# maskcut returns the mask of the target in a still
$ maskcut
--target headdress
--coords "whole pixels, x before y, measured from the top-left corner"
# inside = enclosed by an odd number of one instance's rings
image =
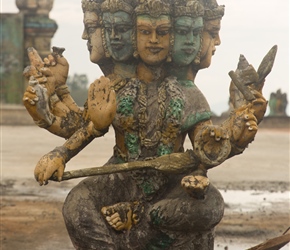
[[[156,18],[160,16],[161,15],[167,15],[171,14],[171,7],[168,1],[164,0],[140,0],[138,7],[135,10],[135,14],[138,15],[146,15],[146,14]]]
[[[129,0],[106,0],[102,3],[101,8],[102,12],[109,12],[114,13],[118,11],[123,11],[129,14],[132,14],[134,10],[135,5],[135,1]]]
[[[183,0],[179,1],[175,1],[175,7],[174,5],[173,15],[174,17],[183,16],[197,17],[205,15],[204,14],[204,9],[200,2],[199,2],[195,0],[187,1],[186,4],[183,4]]]
[[[205,12],[204,15],[204,19],[207,20],[217,19],[220,18],[220,19],[224,16],[225,6],[223,5],[218,5],[216,1],[217,0],[202,0],[202,3],[204,7]]]
[[[105,0],[83,0],[81,1],[82,7],[83,12],[88,11],[96,12],[100,12],[101,10],[101,3]]]

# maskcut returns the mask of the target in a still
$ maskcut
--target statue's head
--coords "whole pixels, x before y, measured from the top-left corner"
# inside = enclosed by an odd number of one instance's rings
[[[134,54],[135,56],[139,56],[142,61],[149,65],[158,65],[165,61],[169,58],[169,56],[171,45],[171,31],[172,27],[171,22],[171,10],[169,2],[162,0],[140,0],[139,6],[135,9],[136,19],[135,53]]]
[[[105,57],[105,52],[103,47],[101,31],[101,4],[104,0],[82,0],[82,7],[84,15],[84,20],[83,18],[84,26],[84,30],[82,35],[82,39],[87,40],[87,46],[90,54],[90,58],[91,62],[96,63],[100,63]]]
[[[112,57],[114,61],[124,62],[128,60],[133,57],[133,44],[132,40],[133,28],[133,15],[135,2],[128,0],[107,0],[102,3],[102,8],[103,16],[102,14],[103,30],[103,44],[106,50],[107,57]]]
[[[173,23],[174,33],[174,44],[172,54],[173,63],[180,66],[185,66],[190,64],[196,58],[200,51],[201,47],[201,34],[203,26],[203,18],[204,10],[202,5],[197,1],[187,1],[186,4],[183,4],[183,0],[179,1],[175,1],[175,4],[173,13],[174,19]]]
[[[222,5],[218,5],[216,1],[217,0],[202,0],[204,8],[204,27],[202,35],[202,45],[201,58],[199,68],[200,69],[209,67],[211,63],[211,59],[215,52],[217,45],[218,47],[221,43],[219,33],[221,25],[221,20],[224,14],[224,6]]]

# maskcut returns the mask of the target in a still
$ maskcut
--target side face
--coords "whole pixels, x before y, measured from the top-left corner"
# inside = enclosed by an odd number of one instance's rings
[[[87,46],[90,54],[90,58],[91,62],[98,64],[105,56],[105,54],[102,42],[102,36],[100,20],[99,16],[94,12],[90,11],[86,11],[84,14],[84,20],[83,18],[84,28],[84,32],[83,30],[82,38],[87,41]]]
[[[204,29],[202,33],[202,45],[201,58],[200,69],[209,67],[211,64],[211,60],[213,55],[214,55],[216,48],[216,46],[220,46],[221,42],[219,34],[221,25],[221,19],[213,19],[215,20],[211,20],[205,21],[204,25]]]

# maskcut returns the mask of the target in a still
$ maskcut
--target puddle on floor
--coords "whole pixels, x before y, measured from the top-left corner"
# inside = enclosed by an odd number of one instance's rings
[[[248,212],[257,211],[263,207],[268,207],[274,204],[276,208],[279,207],[283,208],[283,210],[290,210],[290,191],[277,192],[257,191],[248,190],[244,191],[240,190],[229,190],[225,191],[220,191],[223,197],[225,202],[231,211],[241,211]],[[287,205],[284,204],[289,204]]]

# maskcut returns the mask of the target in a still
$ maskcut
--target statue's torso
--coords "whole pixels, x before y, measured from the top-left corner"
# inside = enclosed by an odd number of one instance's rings
[[[174,152],[179,152],[183,150],[183,143],[186,133],[191,129],[199,122],[210,118],[210,110],[207,102],[205,98],[198,88],[190,81],[182,81],[178,82],[175,78],[171,77],[165,79],[162,83],[153,82],[149,84],[144,83],[136,79],[132,79],[126,83],[124,87],[117,92],[117,112],[113,124],[118,135],[116,143],[119,151],[119,155],[125,161],[153,158]]]

